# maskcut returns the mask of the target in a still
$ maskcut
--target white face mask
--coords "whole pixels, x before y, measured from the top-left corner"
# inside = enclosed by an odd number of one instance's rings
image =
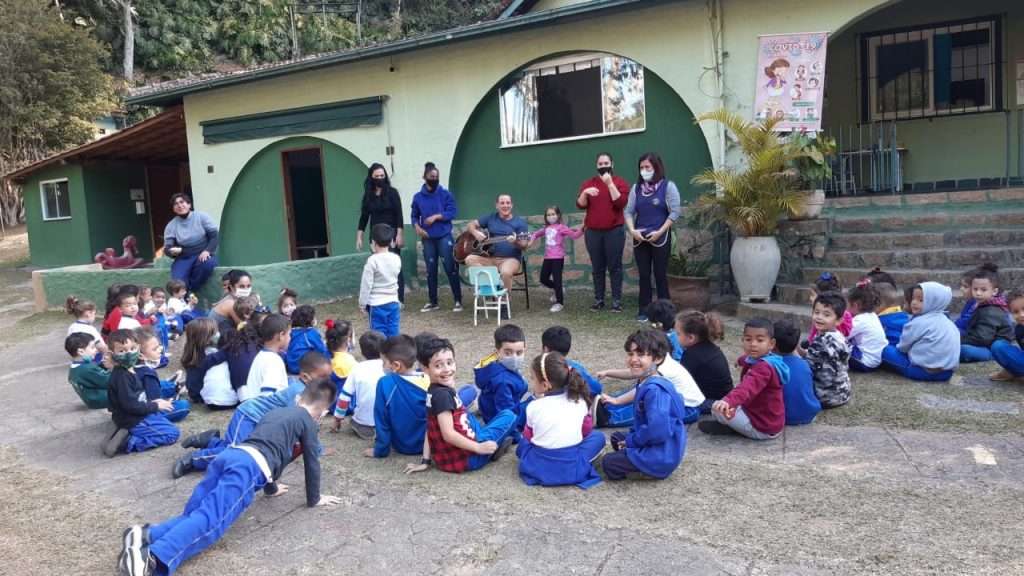
[[[640,174],[642,178],[645,182],[650,182],[654,176],[655,172],[652,170],[640,170]]]
[[[281,312],[283,314],[290,317],[292,313],[296,308],[296,306],[294,305],[290,305],[282,307]]]
[[[550,215],[546,217],[547,222],[552,225],[556,224],[558,220],[558,216],[556,215]]]
[[[239,297],[246,297],[250,296],[252,291],[251,287],[249,288],[237,288],[235,291],[235,295]]]

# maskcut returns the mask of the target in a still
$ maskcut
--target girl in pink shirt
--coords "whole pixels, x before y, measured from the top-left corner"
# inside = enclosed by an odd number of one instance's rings
[[[562,222],[562,213],[556,205],[550,205],[545,212],[545,226],[531,235],[531,243],[544,236],[545,241],[545,253],[540,275],[540,283],[553,290],[551,312],[559,312],[563,309],[564,297],[562,281],[565,253],[563,244],[566,236],[577,239],[584,233],[584,225],[578,230],[572,230]]]

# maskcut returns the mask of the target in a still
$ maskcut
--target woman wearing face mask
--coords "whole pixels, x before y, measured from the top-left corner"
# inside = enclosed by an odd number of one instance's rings
[[[452,194],[439,183],[439,169],[431,162],[426,162],[423,175],[424,185],[415,195],[412,202],[411,215],[412,225],[421,239],[427,276],[429,301],[420,311],[427,312],[438,309],[438,258],[443,262],[444,270],[453,293],[454,305],[453,311],[457,312],[463,310],[461,286],[453,251],[454,243],[451,232],[452,228],[452,221],[457,215],[456,205]]]
[[[378,163],[374,163],[369,167],[364,184],[364,193],[361,205],[361,213],[358,225],[356,244],[357,251],[363,251],[363,236],[369,222],[370,227],[380,223],[388,224],[393,231],[392,242],[390,249],[393,253],[400,255],[404,245],[403,232],[404,221],[401,198],[398,191],[391,186],[390,179],[384,166]],[[399,272],[399,301],[404,303],[404,275]]]
[[[638,322],[647,322],[644,312],[652,299],[651,277],[653,273],[658,299],[668,299],[667,267],[672,248],[671,227],[678,218],[680,211],[680,198],[677,186],[666,178],[662,159],[657,153],[649,152],[642,155],[639,160],[639,176],[629,196],[624,215],[625,224],[633,241],[635,261],[638,267],[639,287],[639,303]]]
[[[220,331],[225,332],[235,329],[242,319],[238,317],[234,310],[234,302],[236,298],[252,295],[252,279],[245,270],[231,270],[228,275],[228,293],[211,308],[209,317],[217,323]]]
[[[611,312],[621,312],[621,297],[623,278],[622,256],[625,242],[624,219],[623,211],[629,196],[629,184],[622,178],[613,174],[613,159],[610,153],[602,152],[597,157],[596,163],[597,175],[590,178],[581,185],[576,201],[577,208],[586,211],[584,226],[586,247],[592,263],[593,275],[594,302],[590,309],[595,312],[605,308],[605,271],[610,275],[612,298]]]
[[[164,253],[173,259],[171,274],[172,278],[185,281],[188,292],[198,292],[218,264],[214,256],[218,243],[218,228],[211,217],[205,213],[192,211],[192,202],[187,194],[178,193],[171,197],[172,208],[176,216],[165,226],[164,243]]]

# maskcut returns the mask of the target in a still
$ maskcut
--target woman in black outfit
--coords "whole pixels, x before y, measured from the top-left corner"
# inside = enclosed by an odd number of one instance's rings
[[[364,184],[364,193],[361,205],[361,213],[358,225],[356,245],[357,252],[363,250],[363,235],[368,223],[370,227],[380,223],[388,224],[392,227],[393,233],[390,250],[400,256],[404,244],[403,235],[403,209],[399,192],[391,186],[388,174],[384,166],[378,163],[374,163],[369,167]],[[399,273],[399,300],[404,303],[404,274]]]

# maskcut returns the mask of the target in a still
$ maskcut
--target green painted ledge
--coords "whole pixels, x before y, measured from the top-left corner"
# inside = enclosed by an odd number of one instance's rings
[[[241,267],[252,276],[254,293],[259,295],[267,306],[275,307],[281,287],[289,287],[295,289],[303,303],[316,303],[357,295],[362,272],[368,253],[360,253],[310,260],[296,261]],[[63,307],[66,297],[70,294],[93,301],[102,311],[106,298],[107,287],[113,283],[146,284],[153,286],[164,286],[170,278],[170,260],[160,258],[154,268],[122,270],[84,270],[80,267],[60,268],[38,271],[36,307],[44,309]],[[233,268],[218,267],[199,295],[204,307],[217,300],[221,293],[219,278]],[[40,298],[39,291],[45,299]]]

